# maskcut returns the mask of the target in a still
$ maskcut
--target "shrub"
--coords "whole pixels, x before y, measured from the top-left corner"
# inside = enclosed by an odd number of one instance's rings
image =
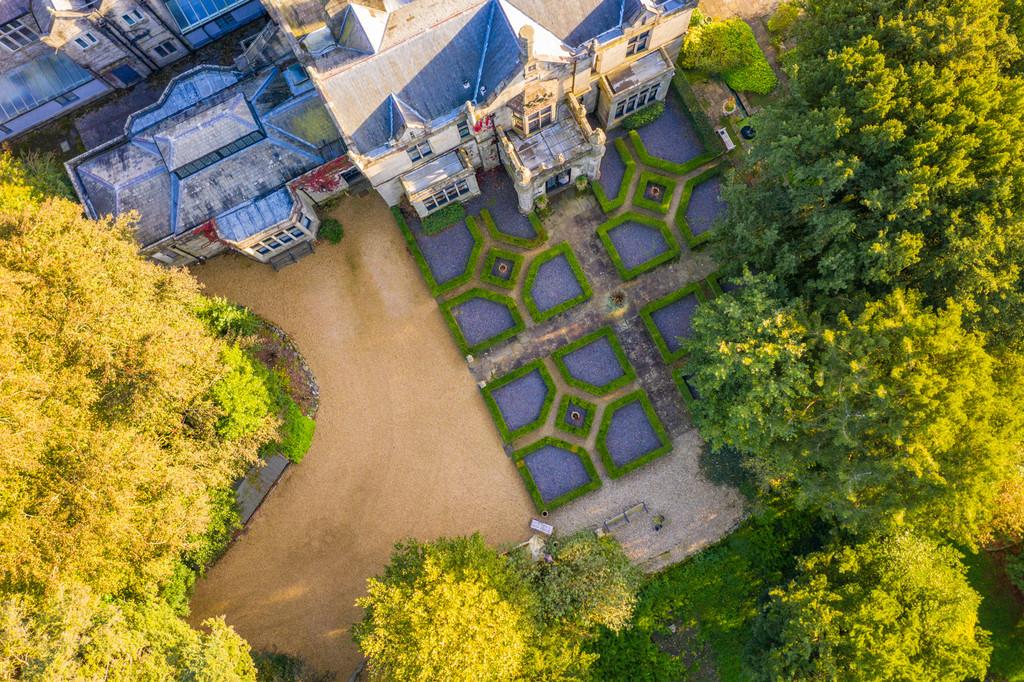
[[[654,122],[664,113],[665,105],[663,101],[657,101],[624,118],[621,123],[622,127],[628,130],[634,130]]]
[[[335,244],[339,243],[342,239],[344,233],[343,228],[340,222],[332,218],[326,218],[321,221],[319,232],[319,236],[330,243]]]
[[[235,344],[222,351],[222,359],[229,371],[211,389],[211,397],[223,412],[216,425],[217,434],[226,440],[237,440],[260,432],[265,426],[271,413],[272,398],[268,386],[268,369]]]
[[[260,319],[249,309],[230,302],[221,297],[203,297],[199,307],[196,311],[197,317],[215,334],[221,337],[234,338],[255,335],[260,327]]]
[[[459,203],[452,203],[430,214],[421,221],[422,231],[426,234],[435,234],[465,219],[466,214],[465,207]]]
[[[282,388],[278,388],[277,399],[281,421],[276,440],[268,442],[261,448],[260,453],[264,458],[279,453],[293,463],[300,463],[311,445],[315,429],[315,421],[303,414],[300,408],[295,402]]]
[[[768,95],[777,85],[777,79],[749,25],[741,19],[734,18],[721,22],[714,22],[690,31],[685,40],[679,64],[684,68],[694,69],[723,77],[727,84],[736,90]]]
[[[320,673],[303,660],[293,656],[274,651],[258,651],[251,654],[257,669],[257,682],[329,682],[335,678],[331,673]]]

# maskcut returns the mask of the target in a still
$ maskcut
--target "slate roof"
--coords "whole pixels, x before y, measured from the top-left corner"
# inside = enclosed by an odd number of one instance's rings
[[[369,58],[345,64],[339,71],[322,80],[329,100],[345,103],[334,110],[340,124],[363,153],[378,149],[394,139],[399,128],[393,125],[396,112],[408,123],[410,109],[427,122],[452,114],[467,101],[486,101],[511,76],[522,68],[519,40],[496,0],[419,0],[390,13],[380,52]]]
[[[289,217],[294,206],[294,200],[287,188],[282,188],[269,194],[245,203],[219,216],[217,222],[218,232],[226,239],[239,242],[282,222]]]
[[[175,170],[225,145],[261,129],[252,112],[243,93],[238,93],[224,104],[199,112],[188,120],[188,125],[167,126],[168,130],[160,130],[154,133],[152,137],[169,169]]]
[[[275,67],[249,77],[225,69],[202,67],[173,80],[162,98],[154,105],[132,116],[126,124],[127,134],[67,163],[78,193],[94,217],[137,211],[136,237],[144,247],[169,236],[181,234],[210,220],[252,203],[253,198],[272,194],[300,175],[327,162],[345,149],[338,144],[339,135],[315,90],[292,96],[282,73]],[[181,180],[170,171],[214,149],[220,148],[253,130],[262,130],[267,137]],[[249,224],[249,229],[263,229],[258,222]],[[233,228],[232,234],[244,234],[242,228]]]
[[[0,0],[0,23],[5,23],[14,19],[30,11],[30,4],[29,0]]]
[[[619,27],[625,19],[632,16],[641,9],[640,0],[508,0],[516,7],[550,31],[570,47],[576,47],[606,32]]]

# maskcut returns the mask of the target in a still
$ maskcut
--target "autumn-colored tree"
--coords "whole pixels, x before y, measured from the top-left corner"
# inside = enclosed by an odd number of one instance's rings
[[[203,299],[189,273],[161,268],[140,258],[127,219],[86,220],[80,206],[62,198],[46,198],[56,180],[30,172],[8,154],[0,153],[0,599],[4,619],[0,629],[0,667],[16,679],[252,679],[248,646],[221,622],[212,622],[205,633],[192,630],[159,595],[166,583],[179,579],[183,557],[208,557],[210,532],[223,536],[232,523],[227,486],[256,456],[259,445],[273,437],[276,419],[251,398],[250,368],[195,315]]]

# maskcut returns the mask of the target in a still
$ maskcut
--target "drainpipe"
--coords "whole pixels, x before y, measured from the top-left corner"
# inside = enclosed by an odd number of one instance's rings
[[[184,47],[186,54],[192,54],[195,52],[182,32],[175,26],[168,24],[156,10],[152,6],[148,0],[138,0],[141,5],[156,19],[158,23],[166,29],[171,35],[175,36]]]
[[[96,11],[94,19],[95,23],[99,30],[139,59],[148,68],[153,72],[157,72],[160,68],[158,64],[150,58],[128,38],[110,21]]]

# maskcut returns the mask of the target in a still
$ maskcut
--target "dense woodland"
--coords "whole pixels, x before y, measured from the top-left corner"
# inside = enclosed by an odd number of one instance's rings
[[[756,116],[757,141],[725,183],[728,212],[711,247],[732,286],[697,312],[687,365],[701,397],[694,417],[707,443],[708,474],[740,486],[750,497],[751,516],[731,537],[659,575],[642,580],[613,541],[578,535],[548,546],[546,562],[497,553],[478,537],[402,544],[360,602],[367,614],[354,633],[375,678],[406,680],[665,680],[702,672],[726,679],[960,680],[1024,676],[1024,624],[986,631],[966,564],[988,556],[1005,581],[1024,591],[1024,101],[1024,2],[1009,0],[804,0],[784,7],[785,91]],[[218,619],[193,629],[184,621],[190,584],[223,547],[237,523],[229,484],[281,429],[273,378],[244,347],[252,322],[245,312],[203,297],[191,276],[141,261],[129,234],[130,219],[91,221],[66,196],[59,169],[38,158],[17,160],[5,152],[0,169],[0,679],[217,680],[315,679],[296,662],[252,654],[246,642]],[[710,32],[688,55],[694,63],[716,59]]]

